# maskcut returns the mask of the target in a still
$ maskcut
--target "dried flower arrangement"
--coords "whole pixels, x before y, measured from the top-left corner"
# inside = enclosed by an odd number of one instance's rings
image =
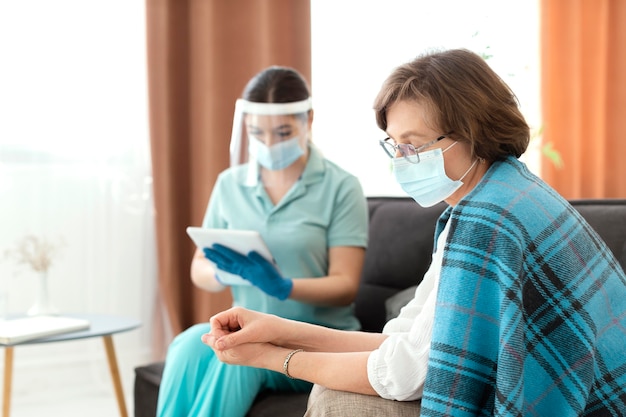
[[[45,239],[32,235],[26,235],[20,240],[14,248],[5,250],[4,254],[5,258],[13,259],[19,264],[25,264],[30,266],[34,271],[41,272],[47,272],[52,263],[53,257],[65,243],[61,240],[55,244]]]

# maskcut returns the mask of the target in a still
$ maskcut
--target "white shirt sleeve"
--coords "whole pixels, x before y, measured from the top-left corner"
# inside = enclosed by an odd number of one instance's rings
[[[383,398],[401,401],[411,401],[421,398],[426,374],[438,287],[442,261],[442,254],[448,232],[447,224],[438,239],[437,250],[433,255],[431,266],[416,290],[415,296],[406,306],[402,308],[398,317],[391,320],[384,326],[383,333],[390,335],[377,350],[372,351],[368,358],[367,369],[369,382],[377,393]]]

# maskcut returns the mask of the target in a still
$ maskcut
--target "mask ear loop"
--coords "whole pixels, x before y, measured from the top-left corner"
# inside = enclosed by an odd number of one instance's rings
[[[454,140],[453,144],[452,144],[446,148],[442,150],[442,153],[444,153],[448,150],[454,146],[459,142],[455,141]]]
[[[468,169],[458,181],[462,181],[466,176],[472,169],[475,166],[479,159],[476,159]]]
[[[458,181],[462,181],[472,169],[476,164],[479,160],[480,158],[475,160],[474,161],[472,164],[466,171]],[[457,141],[453,141],[455,142],[443,150],[442,149],[442,153],[444,153],[448,150],[454,146],[459,142]]]

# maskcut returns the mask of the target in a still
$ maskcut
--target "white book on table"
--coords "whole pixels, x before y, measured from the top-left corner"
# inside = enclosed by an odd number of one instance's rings
[[[90,327],[90,322],[84,319],[60,316],[35,316],[31,317],[23,317],[11,319],[0,320],[0,344],[11,345],[45,337],[87,329]]]

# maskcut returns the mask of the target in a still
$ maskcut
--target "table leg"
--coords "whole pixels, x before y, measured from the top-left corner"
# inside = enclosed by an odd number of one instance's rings
[[[111,375],[118,404],[119,412],[122,417],[128,417],[124,394],[122,387],[113,341],[111,335],[104,335],[103,339],[105,346],[109,367]]]
[[[9,417],[10,413],[11,401],[12,377],[13,365],[13,358],[14,348],[11,346],[7,346],[5,349],[4,379],[3,398],[3,406],[2,417]]]

